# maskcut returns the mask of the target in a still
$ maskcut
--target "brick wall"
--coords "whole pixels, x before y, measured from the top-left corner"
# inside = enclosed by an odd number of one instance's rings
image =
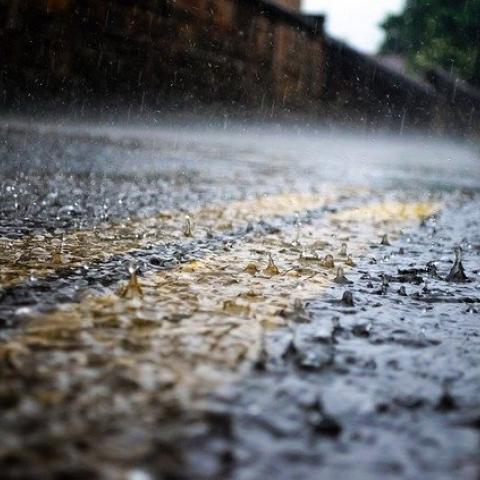
[[[340,43],[323,35],[323,18],[304,16],[261,0],[47,0],[0,0],[0,45],[2,49],[2,63],[0,67],[0,107],[14,109],[45,101],[49,106],[70,104],[91,107],[110,105],[161,110],[169,108],[193,110],[203,105],[231,113],[245,110],[267,115],[296,111],[347,122],[402,130],[411,126],[440,130],[460,121],[457,129],[460,134],[468,129],[461,123],[463,117],[453,112],[452,104],[432,87],[415,81],[386,67]]]
[[[25,0],[21,2],[0,0],[0,18],[6,19],[0,27],[0,41],[9,47],[0,77],[6,102],[14,103],[28,96],[38,98],[52,94],[68,99],[83,98],[93,95],[104,99],[122,96],[160,105],[170,102],[184,103],[190,100],[232,102],[248,106],[274,104],[286,107],[307,107],[320,96],[323,79],[323,38],[297,26],[295,22],[276,17],[274,8],[257,1],[237,0],[168,0],[137,2],[125,0],[112,1],[102,0]]]

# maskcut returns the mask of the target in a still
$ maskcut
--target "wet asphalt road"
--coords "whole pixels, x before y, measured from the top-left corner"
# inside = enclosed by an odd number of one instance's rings
[[[440,139],[255,125],[158,125],[102,126],[4,121],[0,125],[0,237],[1,413],[0,468],[6,478],[183,478],[194,479],[443,478],[480,479],[480,156],[477,148]],[[462,247],[462,262],[468,282],[449,277],[456,245]],[[336,268],[330,268],[325,255],[332,255]],[[209,330],[195,336],[190,332],[208,326]],[[135,290],[137,276],[143,291]]]

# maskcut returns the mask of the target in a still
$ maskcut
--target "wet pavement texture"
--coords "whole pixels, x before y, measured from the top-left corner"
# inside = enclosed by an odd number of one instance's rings
[[[480,479],[480,157],[477,147],[431,138],[253,125],[219,126],[97,126],[69,123],[32,123],[3,120],[0,124],[0,406],[0,469],[3,478],[195,479],[325,478]]]

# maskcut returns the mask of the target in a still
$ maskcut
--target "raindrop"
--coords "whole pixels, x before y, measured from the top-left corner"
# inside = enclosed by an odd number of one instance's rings
[[[390,242],[387,234],[384,234],[382,237],[381,241],[381,245],[390,246],[391,244]]]
[[[340,435],[342,431],[342,425],[333,417],[326,414],[320,399],[315,399],[312,405],[308,406],[307,417],[308,423],[316,434],[331,437],[336,437]]]
[[[131,262],[128,267],[128,272],[130,276],[129,280],[126,286],[121,289],[119,293],[120,296],[129,298],[135,296],[143,296],[143,292],[142,288],[138,279],[137,273],[138,269],[135,263]]]
[[[322,263],[322,265],[326,268],[332,269],[335,268],[333,256],[331,254],[327,254],[324,259]]]
[[[407,296],[407,294],[405,286],[402,285],[399,289],[398,292],[399,295],[402,296]]]
[[[187,215],[185,216],[185,220],[184,235],[187,237],[193,237],[192,230],[191,220],[189,215]]]
[[[348,290],[346,290],[343,294],[341,301],[342,304],[346,306],[353,307],[354,305],[354,301],[352,292]]]
[[[310,323],[312,319],[308,312],[305,310],[303,302],[297,298],[294,302],[293,307],[291,311],[287,311],[282,314],[283,317],[295,323]]]
[[[370,336],[370,332],[372,327],[370,323],[366,324],[358,324],[353,326],[352,331],[353,334],[358,337],[368,337]]]
[[[347,260],[345,262],[346,265],[351,267],[355,267],[357,265],[352,258],[352,256],[350,255],[348,255]]]
[[[338,267],[336,276],[334,280],[335,283],[340,284],[353,284],[353,282],[349,280],[345,277],[343,268],[342,267]]]
[[[244,269],[243,271],[252,275],[255,275],[259,270],[256,264],[252,262],[250,262]]]
[[[275,264],[272,256],[269,252],[268,256],[269,258],[268,264],[264,271],[264,273],[268,274],[269,275],[278,275],[280,272],[277,266]]]
[[[387,277],[384,274],[382,277],[382,281],[381,294],[385,296],[388,290],[389,285]]]
[[[452,395],[446,386],[445,385],[444,390],[437,403],[435,407],[437,409],[435,410],[444,411],[451,411],[457,409],[458,407],[457,403]]]
[[[465,273],[465,271],[462,262],[462,250],[460,246],[456,246],[454,249],[455,259],[454,264],[448,275],[446,279],[447,281],[460,282],[465,282],[469,280]]]
[[[52,263],[56,265],[60,265],[64,263],[64,261],[62,253],[62,248],[61,246],[57,246],[54,251],[52,255]]]
[[[299,247],[301,244],[300,239],[302,223],[300,222],[298,218],[298,214],[297,213],[296,226],[296,234],[295,238],[291,243],[292,247]]]
[[[439,278],[437,268],[434,261],[428,261],[426,265],[426,270],[429,275],[434,278]]]

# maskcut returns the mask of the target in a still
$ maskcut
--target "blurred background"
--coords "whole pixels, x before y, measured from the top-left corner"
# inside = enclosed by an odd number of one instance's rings
[[[0,42],[2,53],[0,76],[0,108],[4,111],[42,114],[58,110],[73,112],[77,115],[125,111],[130,115],[145,112],[209,112],[225,116],[255,115],[262,119],[286,116],[306,116],[324,121],[370,128],[382,127],[402,132],[412,128],[469,137],[478,135],[480,96],[477,90],[480,82],[480,1],[476,0],[406,0],[387,0],[375,2],[347,0],[215,0],[152,0],[140,2],[132,0],[0,0]]]

